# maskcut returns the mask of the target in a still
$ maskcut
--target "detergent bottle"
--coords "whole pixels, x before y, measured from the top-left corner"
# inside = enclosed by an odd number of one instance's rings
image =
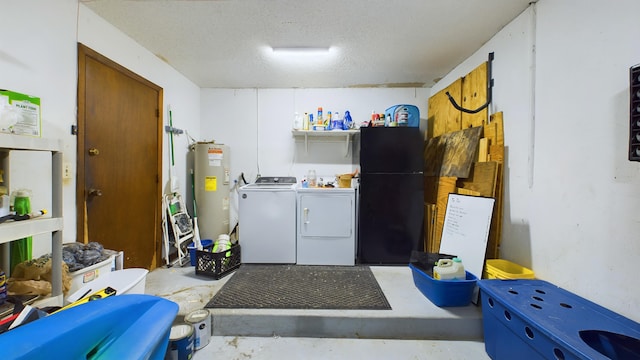
[[[466,280],[466,274],[462,262],[460,258],[456,257],[452,259],[440,259],[436,264],[433,269],[434,279],[439,280]]]

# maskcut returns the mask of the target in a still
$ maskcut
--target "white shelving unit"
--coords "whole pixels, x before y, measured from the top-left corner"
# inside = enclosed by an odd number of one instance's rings
[[[55,140],[8,134],[0,134],[0,152],[15,150],[50,151],[52,158],[52,207],[50,211],[51,216],[47,218],[39,218],[15,222],[11,221],[0,224],[0,243],[2,247],[3,257],[0,261],[3,268],[7,268],[9,264],[9,243],[16,240],[35,235],[46,233],[51,233],[52,251],[52,296],[37,301],[36,305],[40,307],[53,306],[62,306],[63,302],[62,281],[62,230],[63,226],[62,209],[63,198],[62,189],[63,161],[61,140]]]
[[[349,146],[353,135],[359,132],[359,130],[332,130],[324,131],[302,130],[292,130],[292,134],[295,136],[304,136],[305,142],[305,150],[308,154],[308,144],[309,138],[336,138],[345,137],[345,158],[349,152]]]

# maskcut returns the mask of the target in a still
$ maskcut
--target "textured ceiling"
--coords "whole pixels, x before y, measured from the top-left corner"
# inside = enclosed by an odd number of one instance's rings
[[[83,4],[163,60],[202,88],[282,88],[367,87],[429,87],[478,49],[503,27],[528,7],[530,0],[307,0],[80,0]],[[298,59],[282,59],[271,51],[271,47],[331,47],[330,53]]]

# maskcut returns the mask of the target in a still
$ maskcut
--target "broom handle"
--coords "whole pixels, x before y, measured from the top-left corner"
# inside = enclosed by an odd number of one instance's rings
[[[175,164],[174,163],[174,152],[173,133],[172,116],[172,112],[170,108],[169,110],[170,126],[170,135],[171,155],[171,162],[172,168]]]

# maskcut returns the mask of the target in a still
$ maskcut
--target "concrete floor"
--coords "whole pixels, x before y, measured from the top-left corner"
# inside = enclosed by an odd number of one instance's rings
[[[314,310],[276,310],[210,309],[213,321],[213,335],[206,346],[194,353],[193,360],[220,358],[226,360],[241,359],[355,359],[362,357],[373,359],[489,359],[482,340],[481,310],[474,305],[458,308],[438,308],[420,293],[413,283],[411,270],[404,266],[373,266],[372,270],[393,310],[344,311]],[[178,322],[189,313],[202,308],[233,274],[217,280],[195,275],[194,267],[159,268],[149,273],[146,279],[146,293],[163,297],[176,302],[179,306]]]

